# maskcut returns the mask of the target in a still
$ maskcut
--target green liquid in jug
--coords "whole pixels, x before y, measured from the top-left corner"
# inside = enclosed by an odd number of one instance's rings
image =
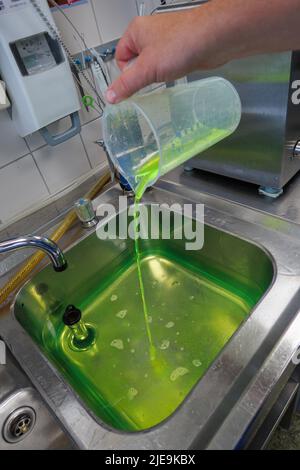
[[[203,126],[195,127],[195,129],[187,132],[166,142],[161,148],[161,158],[158,151],[154,151],[153,153],[149,153],[149,157],[146,158],[145,164],[140,166],[135,176],[136,184],[136,188],[135,192],[137,200],[141,200],[146,188],[154,182],[161,173],[165,174],[183,163],[189,159],[199,154],[216,143],[228,136],[231,133],[226,129],[210,129]],[[135,161],[143,160],[142,150],[137,150],[135,156]],[[160,168],[160,160],[162,163],[162,168]]]

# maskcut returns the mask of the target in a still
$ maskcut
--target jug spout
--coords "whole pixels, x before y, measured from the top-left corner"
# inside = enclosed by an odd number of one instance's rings
[[[120,174],[109,155],[109,153],[105,145],[105,143],[103,139],[99,139],[94,142],[94,143],[99,146],[104,150],[109,166],[111,174],[111,177],[112,181],[117,180],[122,190],[124,195],[130,197],[134,196],[134,192],[125,177]]]

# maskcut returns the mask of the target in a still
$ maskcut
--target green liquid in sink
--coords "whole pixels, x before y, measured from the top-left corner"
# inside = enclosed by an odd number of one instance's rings
[[[225,344],[248,314],[254,302],[235,291],[234,286],[226,286],[202,271],[194,272],[171,257],[155,256],[140,259],[148,307],[148,319],[156,358],[151,357],[147,324],[142,314],[143,308],[139,288],[137,263],[125,266],[122,273],[118,272],[105,289],[94,293],[77,306],[82,310],[85,324],[94,326],[97,333],[93,347],[83,352],[74,351],[70,346],[70,331],[61,324],[59,315],[56,324],[49,320],[44,327],[43,342],[47,355],[51,357],[95,414],[111,425],[119,429],[135,431],[149,428],[161,422],[173,413],[205,372]]]

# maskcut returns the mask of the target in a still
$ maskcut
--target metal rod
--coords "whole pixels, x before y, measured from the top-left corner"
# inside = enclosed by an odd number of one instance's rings
[[[158,7],[154,9],[151,13],[151,15],[156,14],[169,12],[173,12],[180,11],[197,7],[203,4],[208,2],[210,0],[195,0],[197,1],[183,2],[174,4],[164,5]]]

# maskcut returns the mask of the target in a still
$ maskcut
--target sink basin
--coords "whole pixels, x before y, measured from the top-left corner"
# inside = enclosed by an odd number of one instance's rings
[[[185,240],[141,240],[141,264],[149,315],[148,321],[156,353],[154,358],[150,359],[148,337],[143,312],[132,240],[99,240],[94,231],[67,251],[68,269],[62,273],[55,273],[49,265],[24,286],[17,296],[14,310],[16,318],[64,379],[73,389],[92,415],[109,427],[130,432],[146,430],[161,423],[173,414],[204,375],[226,344],[265,294],[272,282],[274,273],[272,260],[264,250],[254,244],[205,224],[205,241],[203,249],[198,251],[185,251]],[[77,350],[71,345],[72,331],[62,323],[63,311],[69,303],[82,310],[83,320],[95,333],[95,343],[85,350]]]

